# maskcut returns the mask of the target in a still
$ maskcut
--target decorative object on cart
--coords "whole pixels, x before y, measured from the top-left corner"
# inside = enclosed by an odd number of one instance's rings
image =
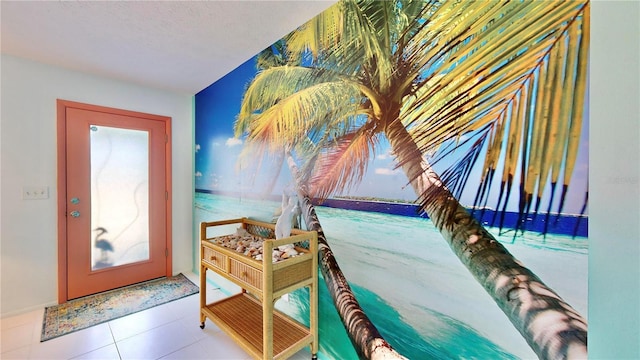
[[[293,224],[294,216],[300,212],[296,195],[287,195],[285,191],[282,198],[282,209],[281,213],[276,222],[275,229],[275,238],[278,239],[286,237],[290,235]]]
[[[201,223],[200,234],[201,241],[200,254],[200,287],[206,286],[206,271],[211,270],[241,287],[241,292],[221,300],[207,304],[205,291],[200,293],[200,327],[204,329],[206,317],[214,322],[255,359],[284,359],[309,346],[314,360],[318,351],[318,309],[317,233],[292,228],[290,236],[274,240],[276,227],[272,224],[244,218]],[[274,308],[275,301],[282,296],[302,287],[309,287],[309,328],[289,316]],[[207,230],[219,230],[231,225],[237,226],[242,225],[235,233],[219,236],[207,236]],[[272,257],[261,255],[257,261],[257,255],[272,254]]]

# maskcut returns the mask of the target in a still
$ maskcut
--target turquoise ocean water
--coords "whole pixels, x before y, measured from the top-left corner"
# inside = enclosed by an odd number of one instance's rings
[[[349,281],[362,307],[384,337],[401,354],[411,359],[532,359],[536,356],[498,307],[455,256],[428,219],[317,206],[316,210],[325,234],[342,270]],[[583,316],[587,315],[587,272],[588,238],[560,235],[548,235],[544,238],[533,232],[513,238],[513,233],[497,236],[497,229],[489,229],[511,253],[533,271],[549,286],[557,292]],[[273,214],[280,206],[280,202],[252,200],[197,192],[195,198],[195,222],[219,220],[246,216],[270,222]],[[358,359],[354,351],[322,280],[320,280],[319,316],[320,346],[319,359]],[[288,301],[278,301],[277,307],[304,322],[308,311],[303,289],[289,295]]]

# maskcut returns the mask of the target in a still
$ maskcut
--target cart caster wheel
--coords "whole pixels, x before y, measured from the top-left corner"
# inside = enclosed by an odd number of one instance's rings
[[[200,325],[200,328],[203,329],[205,328],[205,324],[203,321]]]
[[[312,354],[311,360],[312,359],[313,360],[317,360],[317,354]]]

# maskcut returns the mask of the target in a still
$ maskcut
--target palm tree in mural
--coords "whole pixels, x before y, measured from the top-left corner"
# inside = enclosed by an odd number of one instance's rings
[[[286,37],[286,50],[301,57],[300,64],[271,67],[260,72],[248,87],[236,125],[237,134],[247,133],[247,143],[264,145],[266,150],[287,148],[302,164],[300,178],[308,179],[302,188],[311,196],[322,198],[348,189],[361,180],[380,140],[386,138],[399,168],[403,170],[422,207],[458,257],[491,296],[541,359],[586,356],[587,325],[585,319],[513,256],[456,200],[468,181],[474,164],[483,162],[475,205],[485,204],[495,175],[502,174],[497,206],[504,211],[513,187],[518,189],[520,216],[539,211],[545,190],[555,194],[557,184],[562,183],[560,213],[575,164],[583,114],[589,31],[589,2],[555,2],[361,1],[343,0]],[[456,146],[467,149],[440,178],[429,164],[459,154],[448,151]],[[303,139],[313,142],[312,152],[300,151]],[[349,330],[354,345],[362,334]],[[371,354],[364,344],[360,354]],[[547,214],[551,209],[553,195],[548,201]]]
[[[383,337],[361,307],[339,265],[327,240],[305,185],[309,181],[298,170],[297,164],[293,158],[291,147],[295,145],[297,154],[311,154],[319,147],[309,140],[305,141],[296,140],[295,144],[281,144],[250,141],[243,149],[238,162],[253,169],[257,174],[262,167],[263,156],[256,156],[256,153],[273,155],[272,161],[268,162],[271,172],[270,181],[265,187],[264,194],[271,194],[274,187],[285,159],[295,182],[303,217],[308,230],[316,231],[318,235],[318,250],[319,264],[327,287],[356,351],[366,358],[389,358],[405,359],[402,355],[398,354]],[[301,65],[301,58],[286,51],[284,41],[280,40],[257,55],[257,69],[264,70],[280,66]],[[307,167],[312,167],[312,161],[307,161]],[[311,155],[307,159],[318,158]],[[280,214],[277,210],[274,217]]]

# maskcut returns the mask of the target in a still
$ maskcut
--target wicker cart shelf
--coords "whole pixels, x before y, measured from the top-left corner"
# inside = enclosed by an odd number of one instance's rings
[[[214,322],[255,359],[286,359],[308,345],[315,360],[318,348],[317,307],[317,233],[293,229],[290,237],[275,240],[271,239],[275,225],[244,218],[228,220],[201,223],[200,272],[200,317],[202,329],[207,318]],[[215,240],[221,236],[207,237],[207,229],[235,224],[262,240],[264,259],[258,260],[217,244]],[[309,327],[303,325],[287,315],[274,308],[275,301],[283,295],[303,287],[309,287]],[[212,303],[207,303],[205,287],[207,270],[211,270],[236,284],[242,289],[240,293]],[[299,255],[273,263],[271,255],[274,248],[294,243]]]

